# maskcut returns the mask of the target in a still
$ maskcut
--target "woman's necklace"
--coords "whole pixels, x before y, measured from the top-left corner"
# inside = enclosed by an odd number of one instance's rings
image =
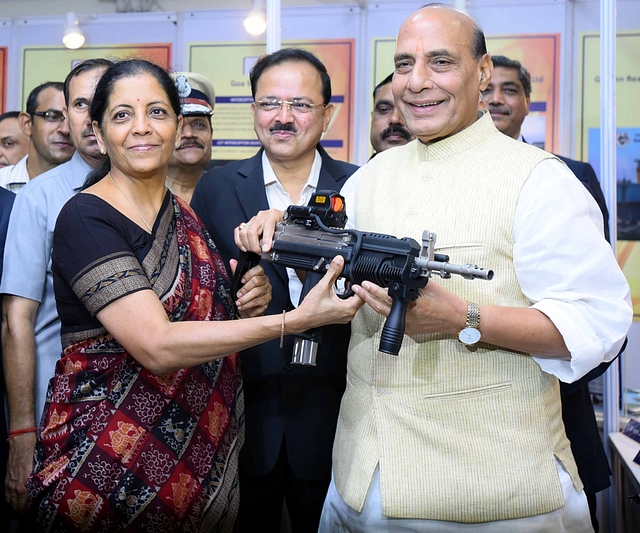
[[[149,231],[149,233],[153,233],[152,227],[148,224],[140,212],[133,203],[127,196],[117,183],[113,178],[110,172],[108,175],[115,186],[120,192],[137,214]]]

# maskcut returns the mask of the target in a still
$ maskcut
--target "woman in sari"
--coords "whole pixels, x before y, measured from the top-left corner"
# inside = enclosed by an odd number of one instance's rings
[[[243,402],[238,351],[289,333],[297,333],[328,323],[347,323],[363,303],[357,298],[341,301],[331,288],[343,265],[336,260],[323,280],[297,309],[282,316],[262,316],[270,298],[270,287],[259,266],[247,273],[234,308],[228,275],[213,242],[189,207],[164,188],[168,161],[181,133],[180,101],[174,83],[164,70],[141,59],[118,62],[107,70],[98,84],[91,108],[94,131],[102,152],[109,156],[104,169],[89,177],[86,190],[72,198],[60,213],[55,230],[52,261],[57,305],[62,324],[63,355],[57,363],[40,426],[33,472],[27,483],[30,502],[42,531],[156,531],[234,531],[238,502],[237,462],[243,439]],[[236,308],[245,319],[234,320]]]

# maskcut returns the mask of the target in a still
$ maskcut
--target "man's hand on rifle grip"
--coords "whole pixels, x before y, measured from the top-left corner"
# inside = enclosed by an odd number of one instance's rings
[[[405,334],[410,335],[433,333],[447,333],[456,335],[463,328],[466,321],[467,306],[466,301],[456,296],[449,291],[431,279],[426,287],[420,290],[420,295],[418,299],[410,304],[407,309]],[[362,287],[354,285],[354,291],[375,311],[383,316],[387,317],[391,309],[392,301],[391,297],[387,295],[387,290],[369,281],[364,281]]]
[[[264,211],[260,211],[246,223],[240,224],[234,231],[234,237],[236,244],[241,251],[249,251],[260,254],[261,252],[270,250],[272,245],[273,236],[276,224],[282,221],[284,212],[274,209]],[[259,243],[262,238],[262,247]]]

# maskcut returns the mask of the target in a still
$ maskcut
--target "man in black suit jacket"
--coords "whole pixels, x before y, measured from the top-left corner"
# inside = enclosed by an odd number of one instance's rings
[[[294,339],[285,336],[283,349],[276,340],[241,353],[246,413],[246,439],[240,461],[240,526],[243,533],[279,531],[282,508],[285,500],[293,532],[316,532],[331,473],[331,453],[341,398],[346,386],[346,356],[350,333],[349,325],[324,327],[315,367],[290,365]],[[227,265],[239,254],[234,241],[234,230],[262,210],[273,208],[283,210],[290,204],[306,204],[315,189],[339,190],[357,167],[331,158],[319,144],[323,132],[327,129],[333,113],[330,80],[325,67],[315,56],[303,50],[284,49],[259,59],[250,76],[253,99],[254,128],[263,147],[254,157],[211,170],[201,178],[190,203],[209,231]],[[281,314],[297,305],[301,286],[295,272],[267,263],[262,264],[273,285],[273,298],[266,313]]]
[[[590,381],[603,374],[612,362],[607,362],[600,365],[578,381],[569,384],[561,382],[560,387],[562,402],[563,419],[566,431],[590,507],[593,526],[596,533],[600,530],[596,517],[596,493],[607,488],[611,485],[610,477],[611,473],[596,420],[588,385]],[[498,130],[512,138],[526,142],[521,133],[521,125],[529,111],[531,88],[531,78],[529,73],[519,62],[503,56],[492,56],[494,67],[490,84],[482,94],[484,100]],[[562,160],[591,193],[602,212],[605,238],[609,241],[609,215],[604,196],[594,170],[590,164],[560,156],[556,156]],[[626,341],[620,352],[626,348]]]

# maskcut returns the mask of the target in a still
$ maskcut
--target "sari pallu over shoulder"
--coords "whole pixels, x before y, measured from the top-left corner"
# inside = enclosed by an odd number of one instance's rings
[[[144,369],[103,327],[64,335],[63,352],[50,386],[40,428],[33,474],[27,482],[29,500],[37,514],[39,526],[45,531],[233,531],[238,502],[237,459],[244,435],[244,411],[238,354],[157,376]],[[71,282],[75,294],[94,315],[111,301],[137,290],[152,289],[160,299],[170,320],[227,320],[233,317],[229,278],[215,246],[191,209],[174,196],[156,220],[153,244],[141,264],[129,253],[102,258],[85,268]]]

